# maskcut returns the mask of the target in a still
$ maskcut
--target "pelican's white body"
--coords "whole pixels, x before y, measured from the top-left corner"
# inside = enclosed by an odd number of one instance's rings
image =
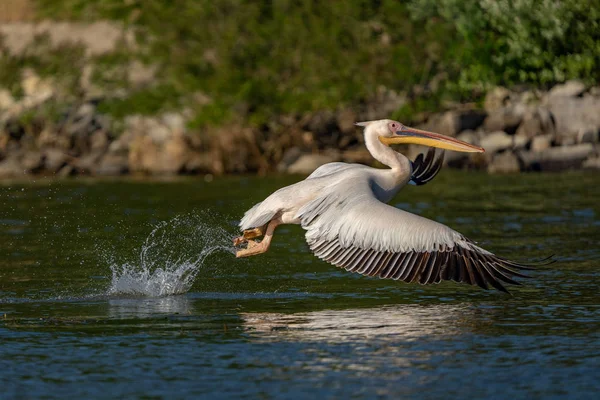
[[[363,123],[366,147],[375,158],[390,169],[378,169],[356,164],[332,163],[321,166],[303,181],[278,190],[246,212],[239,226],[249,236],[256,231],[265,233],[263,241],[236,253],[237,257],[259,254],[267,250],[275,228],[279,224],[300,224],[306,231],[306,239],[310,248],[317,257],[349,271],[365,275],[425,284],[439,283],[443,280],[452,280],[488,288],[488,284],[499,290],[507,292],[502,283],[518,284],[511,276],[524,276],[513,269],[527,269],[529,266],[501,258],[481,248],[457,232],[444,225],[393,207],[387,204],[401,188],[411,181],[422,185],[432,179],[439,170],[442,159],[416,157],[414,175],[412,162],[387,146],[396,143],[417,143],[456,151],[483,152],[482,148],[449,137],[404,126],[396,121],[384,120]],[[246,236],[237,239],[243,243]]]
[[[458,243],[467,247],[471,247],[460,234],[443,225],[385,204],[391,200],[410,179],[412,168],[409,160],[379,141],[378,137],[386,134],[389,119],[367,126],[364,132],[366,146],[375,158],[391,168],[387,169],[372,168],[360,164],[330,163],[318,168],[304,180],[278,190],[246,212],[239,226],[243,230],[262,226],[277,217],[285,224],[302,224],[307,231],[306,237],[309,243],[339,237],[341,245],[395,251],[433,251],[444,245],[451,248]],[[320,217],[315,220],[316,212]]]

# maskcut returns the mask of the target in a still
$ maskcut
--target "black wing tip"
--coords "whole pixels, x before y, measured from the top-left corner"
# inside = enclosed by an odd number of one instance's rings
[[[442,167],[445,154],[443,150],[439,152],[434,148],[429,148],[429,149],[425,157],[423,157],[423,153],[419,153],[412,164],[413,168],[413,171],[411,175],[411,182],[418,186],[426,184],[438,174]]]
[[[498,260],[512,267],[524,270],[533,270],[553,264],[557,262],[558,260],[554,258],[556,256],[553,254],[549,256],[542,259],[537,260],[525,261],[516,261],[510,260],[506,258],[495,256]]]

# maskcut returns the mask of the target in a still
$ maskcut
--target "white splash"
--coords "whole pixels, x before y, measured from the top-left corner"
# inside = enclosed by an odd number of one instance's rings
[[[108,291],[108,295],[123,294],[156,297],[185,293],[190,290],[207,257],[217,251],[223,251],[232,252],[231,235],[223,228],[216,225],[217,221],[207,216],[187,215],[175,217],[169,221],[162,222],[157,225],[143,243],[139,255],[139,260],[133,263],[121,263],[111,262],[112,281]]]

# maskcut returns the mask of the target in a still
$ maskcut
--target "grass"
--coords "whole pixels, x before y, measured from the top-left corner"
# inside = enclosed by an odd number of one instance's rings
[[[115,52],[93,58],[95,84],[110,94],[122,88],[128,95],[107,101],[101,109],[119,118],[135,113],[152,114],[163,110],[189,108],[194,115],[191,124],[196,127],[225,125],[240,119],[257,126],[280,114],[299,115],[316,111],[358,108],[372,100],[380,86],[408,95],[411,101],[392,115],[408,123],[421,112],[438,110],[449,101],[480,102],[487,89],[495,85],[525,84],[538,87],[575,78],[595,85],[600,77],[600,0],[593,0],[585,7],[575,0],[550,1],[543,10],[532,0],[524,0],[511,7],[508,0],[493,2],[462,2],[458,0],[412,0],[404,2],[393,0],[359,0],[336,2],[277,0],[269,2],[254,0],[182,0],[175,2],[164,0],[33,0],[38,19],[92,21],[100,19],[114,20],[136,33],[137,47],[129,48],[123,44]],[[18,94],[14,79],[21,67],[32,66],[42,74],[58,77],[71,91],[75,91],[84,59],[80,48],[33,52],[18,60],[0,58],[0,84]],[[128,64],[135,59],[156,66],[156,79],[151,85],[133,87],[127,76]],[[211,100],[207,102],[193,101],[198,93]]]

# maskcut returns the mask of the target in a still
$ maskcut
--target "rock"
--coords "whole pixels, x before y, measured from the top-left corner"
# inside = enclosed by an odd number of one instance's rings
[[[529,170],[540,171],[558,171],[568,169],[579,168],[587,158],[595,154],[594,145],[590,143],[585,143],[572,146],[556,147],[552,147],[540,152],[529,151],[520,153],[520,156],[525,168]]]
[[[516,155],[510,151],[504,151],[504,152],[494,155],[492,159],[492,162],[488,165],[487,170],[490,173],[515,173],[520,171],[520,164],[518,159]]]
[[[94,175],[108,176],[112,176],[123,175],[129,171],[128,164],[128,160],[126,155],[122,155],[113,153],[108,153],[101,159],[99,164],[93,171]]]
[[[80,174],[90,174],[94,172],[98,166],[100,160],[104,152],[98,151],[90,153],[86,154],[76,159],[72,163],[73,168],[74,166],[74,171]]]
[[[14,118],[10,118],[4,125],[3,129],[8,135],[12,140],[19,141],[25,134],[25,130],[22,124],[18,120]]]
[[[92,22],[74,22],[42,20],[44,21],[4,23],[0,24],[0,35],[4,36],[3,45],[10,54],[20,56],[24,55],[37,37],[47,36],[51,47],[55,48],[71,44],[79,44],[84,47],[88,56],[95,56],[109,53],[115,50],[120,44],[124,44],[129,48],[133,48],[135,43],[133,32],[125,30],[121,23],[103,20]]]
[[[513,136],[512,150],[513,149],[523,149],[527,146],[530,141],[526,138],[521,136]]]
[[[590,170],[600,170],[600,156],[591,156],[583,162],[582,167],[583,169]]]
[[[92,153],[96,153],[103,152],[107,150],[110,142],[108,135],[104,130],[97,130],[91,134],[89,138],[90,150]]]
[[[130,144],[128,156],[128,160],[129,170],[132,172],[150,173],[158,163],[159,151],[159,147],[154,142],[150,136],[146,136],[141,134],[137,134]]]
[[[180,114],[169,113],[158,117],[131,116],[126,118],[126,124],[128,131],[127,135],[119,145],[109,146],[109,151],[113,152],[124,146],[128,149],[128,163],[130,171],[162,175],[171,175],[182,172],[191,152],[191,147],[186,139],[185,131],[185,121]]]
[[[574,80],[570,80],[562,84],[556,85],[550,90],[548,94],[548,98],[569,97],[578,97],[582,95],[585,91],[586,87],[582,82]]]
[[[337,113],[336,118],[337,124],[340,131],[344,134],[348,135],[352,134],[356,132],[356,126],[354,125],[356,121],[356,115],[353,110],[349,109],[345,109]]]
[[[546,134],[546,135],[537,136],[532,138],[531,143],[530,150],[534,152],[540,152],[545,150],[551,147],[553,138],[554,138],[554,135],[550,134]]]
[[[318,111],[308,116],[303,122],[301,120],[302,128],[308,131],[312,132],[314,138],[321,147],[336,147],[339,137],[339,132],[337,128],[338,127],[336,117],[331,111]]]
[[[125,131],[113,141],[108,145],[108,152],[114,154],[128,154],[131,143],[134,137],[133,133],[130,131]]]
[[[486,95],[484,102],[484,108],[486,112],[490,113],[498,109],[503,108],[508,105],[508,103],[511,97],[511,92],[507,89],[503,87],[495,87],[489,91]]]
[[[449,111],[441,114],[435,114],[430,117],[424,124],[418,126],[419,129],[421,129],[449,136],[456,136],[460,131],[458,114],[453,111]]]
[[[89,103],[81,105],[69,119],[64,129],[66,133],[72,136],[80,136],[85,137],[89,134],[97,129],[93,124],[96,110],[95,106]]]
[[[18,157],[10,157],[0,162],[0,178],[14,177],[23,176],[26,172],[25,170],[17,158]]]
[[[211,171],[212,159],[210,153],[204,152],[205,153],[198,152],[194,152],[190,154],[184,168],[184,172],[193,174],[202,173]]]
[[[461,132],[465,130],[474,130],[480,127],[483,122],[487,116],[486,112],[481,110],[471,109],[470,110],[460,111],[458,118],[458,132]]]
[[[479,142],[479,145],[484,148],[487,153],[492,154],[496,153],[503,150],[509,149],[516,149],[525,147],[528,141],[525,137],[512,136],[503,131],[496,131],[483,136]]]
[[[66,165],[60,169],[56,175],[62,177],[66,177],[70,176],[74,174],[75,170],[71,165]]]
[[[274,138],[259,145],[256,137],[257,133],[253,130],[249,128],[242,128],[238,126],[224,126],[213,130],[206,133],[207,136],[212,138],[211,149],[211,157],[212,161],[211,170],[212,174],[222,174],[228,172],[241,173],[249,171],[256,171],[259,173],[265,173],[269,166],[262,151],[269,150],[276,154],[284,147],[275,142]]]
[[[8,90],[0,88],[0,111],[10,109],[15,103],[15,101],[11,94]]]
[[[369,165],[373,164],[374,160],[372,156],[365,147],[357,148],[351,150],[347,150],[342,153],[342,161],[349,163],[358,163],[366,165]]]
[[[69,150],[71,146],[71,140],[65,135],[60,135],[58,131],[54,127],[46,126],[42,130],[38,136],[36,142],[36,146],[39,148],[48,148],[50,147],[60,149]]]
[[[489,131],[503,131],[513,135],[522,121],[526,111],[526,106],[522,104],[518,103],[513,105],[512,105],[492,111],[484,120],[483,125],[484,130]]]
[[[149,137],[155,144],[161,144],[171,137],[172,133],[168,126],[165,125],[156,118],[137,115],[126,117],[125,121],[126,129],[138,135]]]
[[[175,174],[184,170],[184,167],[189,157],[190,150],[184,137],[182,134],[175,135],[171,140],[166,142],[163,148],[162,157],[160,157],[160,162],[152,172],[171,175]]]
[[[482,135],[476,131],[472,130],[466,130],[457,135],[457,139],[464,141],[471,144],[479,146],[480,144],[481,137]]]
[[[445,153],[445,163],[450,166],[456,168],[461,168],[465,167],[468,163],[469,159],[469,155],[467,153],[459,152],[449,151]],[[457,135],[457,139],[461,140],[474,145],[480,146],[480,135],[478,132],[471,130],[466,130]]]
[[[93,83],[94,65],[90,64],[86,64],[82,69],[79,81],[79,86],[83,92],[87,94],[89,92],[94,89],[93,86],[95,86]]]
[[[171,131],[177,131],[181,132],[185,131],[186,126],[186,122],[184,118],[181,114],[175,113],[166,113],[161,116],[161,122]]]
[[[339,155],[329,154],[331,155],[321,154],[304,154],[297,159],[293,164],[288,167],[287,172],[293,174],[308,174],[312,173],[315,169],[324,164],[331,162],[339,161],[340,159]]]
[[[591,88],[590,87],[589,94],[595,97],[600,97],[600,86],[596,86]]]
[[[469,109],[464,110],[459,110],[449,111],[439,114],[432,115],[424,124],[420,124],[418,128],[450,136],[455,136],[462,131],[475,129],[479,127],[485,119],[487,114],[483,110]]]
[[[492,154],[509,148],[513,146],[513,137],[502,131],[497,131],[488,134],[483,137],[480,142],[480,146],[484,148],[488,154]]]
[[[283,172],[287,171],[290,166],[294,164],[302,155],[302,150],[297,147],[292,147],[285,151],[281,160],[277,167],[277,172]]]
[[[541,94],[537,91],[535,90],[533,91],[525,91],[519,94],[515,100],[514,103],[518,102],[528,106],[534,105],[539,103]]]
[[[21,84],[24,94],[24,98],[19,104],[25,109],[29,109],[43,103],[55,95],[55,90],[51,80],[49,79],[42,79],[32,68],[25,68],[22,73],[22,79]]]
[[[41,153],[37,151],[27,151],[23,156],[21,160],[21,164],[24,170],[30,173],[34,173],[38,172],[43,168],[44,164],[43,158]]]
[[[0,160],[3,151],[4,153],[7,149],[11,140],[11,138],[9,134],[5,131],[1,129],[1,125],[0,128]]]
[[[336,116],[330,111],[319,111],[310,115],[303,121],[301,121],[304,129],[312,132],[316,134],[325,134],[329,133],[337,128]]]
[[[355,145],[359,143],[360,143],[361,136],[357,134],[352,135],[350,134],[346,134],[348,135],[341,136],[338,145],[338,149],[346,149]]]
[[[592,129],[594,128],[588,128],[590,129],[580,131],[577,138],[577,143],[596,143],[600,142],[600,130]]]
[[[579,135],[583,132],[596,132],[600,131],[600,98],[589,95],[582,97],[556,97],[550,98],[547,105],[555,120],[556,126],[557,137],[560,143],[563,143],[564,139],[571,137],[576,142]]]
[[[482,170],[486,169],[490,162],[490,155],[485,153],[469,153],[468,156],[467,163],[462,167],[466,167],[470,169]]]
[[[554,119],[549,110],[543,107],[539,107],[532,110],[528,110],[525,114],[522,122],[516,131],[516,135],[530,138],[544,134],[553,134],[556,132]]]
[[[22,72],[21,85],[23,92],[23,96],[31,96],[35,94],[42,79],[37,75],[33,69],[29,68],[25,68]]]
[[[54,173],[58,172],[60,169],[66,165],[68,160],[70,157],[62,151],[54,148],[44,150],[44,166],[47,171]]]

